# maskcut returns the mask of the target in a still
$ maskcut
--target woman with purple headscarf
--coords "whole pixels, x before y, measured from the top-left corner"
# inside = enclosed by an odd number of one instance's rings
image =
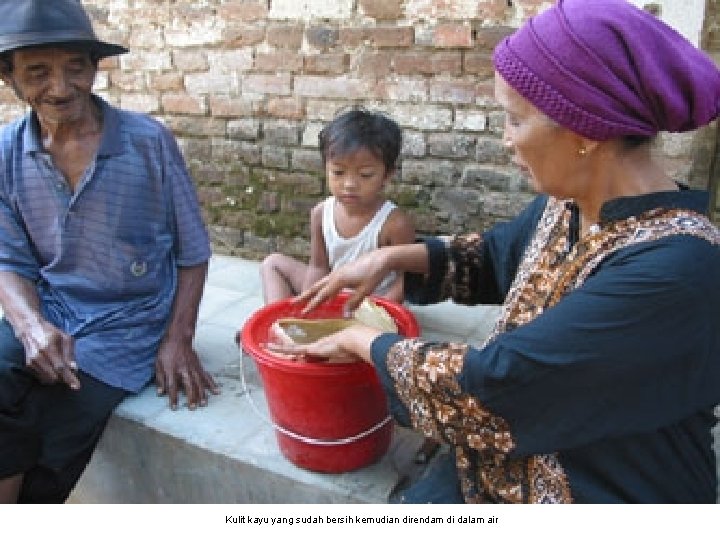
[[[623,0],[560,0],[498,45],[495,52],[496,98],[506,113],[504,140],[540,195],[516,220],[479,233],[381,249],[327,277],[300,298],[309,309],[347,285],[357,289],[347,308],[352,308],[391,270],[406,272],[406,290],[411,301],[427,303],[449,298],[465,304],[502,303],[501,317],[487,342],[479,349],[462,343],[432,343],[356,326],[310,345],[286,348],[288,352],[334,357],[353,354],[375,364],[397,418],[446,443],[450,451],[434,462],[421,480],[403,493],[404,502],[715,502],[717,485],[711,430],[715,423],[713,408],[720,400],[720,232],[705,216],[708,194],[681,188],[653,159],[649,145],[656,133],[694,130],[720,115],[720,72],[709,58],[661,21]]]

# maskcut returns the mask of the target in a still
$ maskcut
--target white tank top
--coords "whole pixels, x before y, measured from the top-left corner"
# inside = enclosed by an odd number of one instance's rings
[[[330,196],[323,203],[322,229],[330,268],[334,270],[349,262],[353,261],[363,254],[377,249],[379,236],[382,227],[390,214],[397,206],[387,199],[370,222],[355,236],[350,238],[345,238],[339,235],[335,226],[334,211],[336,201],[334,196]],[[373,293],[377,295],[385,294],[396,277],[397,273],[391,272],[380,284]]]

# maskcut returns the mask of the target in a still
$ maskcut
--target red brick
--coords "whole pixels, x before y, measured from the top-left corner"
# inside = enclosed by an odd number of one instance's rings
[[[246,22],[252,22],[264,19],[267,15],[267,9],[266,2],[249,2],[245,0],[229,0],[217,7],[217,15],[220,19],[227,20],[240,20]]]
[[[281,169],[285,169],[289,168],[289,156],[287,150],[283,147],[268,146],[266,145],[262,147],[261,154],[261,162],[263,166]]]
[[[360,27],[346,27],[339,29],[338,40],[339,44],[349,47],[356,47],[362,44],[365,38],[365,29]]]
[[[419,79],[415,78],[411,79],[405,78],[391,77],[393,78],[383,78],[378,81],[378,96],[382,99],[388,99],[392,101],[401,101],[422,102],[427,101],[428,96],[427,83],[426,79]]]
[[[147,22],[153,21],[151,22],[158,24],[166,24],[170,22],[169,10],[159,9],[155,6],[147,6],[145,7],[127,7],[123,8],[123,15],[128,21]],[[92,13],[91,16],[94,22],[98,20]],[[133,28],[134,33],[138,28]],[[100,2],[94,2],[97,4]]]
[[[433,41],[435,46],[440,47],[471,47],[473,43],[472,36],[472,30],[470,26],[466,24],[459,24],[446,23],[438,25],[435,29]]]
[[[291,163],[293,170],[301,170],[322,173],[324,170],[321,154],[316,150],[296,149],[292,151]]]
[[[281,71],[300,72],[303,67],[303,57],[297,53],[292,53],[285,51],[275,51],[266,53],[258,52],[255,59],[255,68],[260,71],[268,71],[274,73]]]
[[[225,196],[220,187],[214,186],[198,186],[197,191],[199,200],[202,205],[213,206],[217,206],[223,201]]]
[[[150,114],[158,113],[159,105],[159,99],[154,95],[146,93],[123,93],[120,97],[120,102],[119,106],[130,110]]]
[[[325,50],[333,47],[336,45],[339,38],[339,32],[337,28],[326,26],[310,26],[306,32],[306,38],[309,45],[317,49]]]
[[[138,50],[134,53],[129,55],[125,55],[121,57],[120,62],[122,69],[127,70],[150,71],[162,71],[171,69],[172,63],[170,52],[165,50],[159,51]]]
[[[479,48],[486,49],[492,51],[498,43],[504,39],[507,36],[515,31],[515,28],[504,26],[492,26],[486,27],[477,27],[475,31],[475,46]]]
[[[247,92],[263,94],[291,95],[291,79],[289,74],[268,75],[258,74],[248,74],[243,78],[241,83],[243,92]]]
[[[151,73],[149,77],[149,89],[157,91],[179,91],[183,89],[183,79],[181,73],[177,72],[170,72],[166,73]]]
[[[429,94],[430,101],[437,102],[461,103],[468,104],[474,103],[477,90],[477,84],[473,81],[441,81],[433,80],[430,85]]]
[[[253,113],[253,109],[252,102],[238,98],[211,96],[210,99],[210,109],[212,117],[226,117],[230,118],[251,116]]]
[[[253,117],[233,120],[229,120],[227,126],[227,134],[230,139],[235,139],[255,141],[259,138],[260,132],[260,121]],[[258,152],[258,163],[259,161],[259,150]]]
[[[498,24],[507,21],[509,4],[508,0],[479,0],[476,7],[476,18],[486,21],[494,22]],[[513,0],[512,5],[516,5],[520,2],[525,3],[525,0]],[[537,2],[548,2],[545,0],[537,0]]]
[[[466,20],[477,19],[485,21],[503,20],[507,18],[508,0],[475,0],[471,1],[443,0],[411,0],[406,3],[405,16],[410,19],[441,20]],[[513,0],[513,4],[517,4],[518,0]]]
[[[280,208],[280,197],[278,193],[269,191],[263,191],[260,196],[258,203],[258,213],[273,213],[277,212]]]
[[[233,168],[237,168],[237,164],[250,165],[257,165],[261,163],[261,149],[258,145],[243,141],[215,139],[212,144],[213,161],[218,162],[230,163]]]
[[[394,47],[411,46],[414,41],[414,29],[408,26],[402,27],[393,26],[391,27],[374,27],[370,28],[356,27],[346,27],[340,29],[339,38],[340,43],[347,46],[354,47],[358,46],[364,43],[378,47]]]
[[[298,25],[284,25],[274,24],[267,27],[267,43],[271,46],[286,49],[300,49],[304,34],[302,26]]]
[[[359,0],[359,5],[363,14],[369,17],[379,20],[395,20],[401,18],[403,14],[403,0]]]
[[[309,99],[306,103],[306,115],[308,119],[324,122],[327,122],[333,119],[337,112],[347,105],[347,102],[343,100],[330,101],[326,99]]]
[[[720,28],[709,28],[705,33],[702,40],[703,49],[710,51],[715,51],[720,49]]]
[[[395,54],[393,62],[395,72],[402,74],[420,74],[433,75],[445,73],[453,75],[459,75],[462,70],[462,59],[460,51],[434,52],[403,52]]]
[[[319,54],[315,55],[309,55],[304,58],[304,72],[310,74],[343,74],[346,70],[346,56],[343,54]]]
[[[429,133],[427,139],[427,155],[442,158],[468,159],[474,155],[475,145],[475,136],[471,134],[452,133]]]
[[[477,83],[476,88],[476,101],[478,105],[484,105],[488,106],[496,104],[494,93],[494,80],[485,80]]]
[[[407,26],[405,27],[384,27],[368,28],[366,36],[370,43],[378,47],[392,47],[411,46],[414,41],[414,28]]]
[[[515,0],[513,3],[517,9],[521,11],[523,15],[527,18],[531,17],[535,15],[547,4],[547,0]]]
[[[304,109],[302,100],[294,97],[290,97],[288,98],[269,98],[267,102],[265,110],[268,115],[274,117],[298,120],[304,118]]]
[[[265,40],[266,32],[264,25],[260,24],[240,24],[229,22],[223,30],[222,35],[222,40],[224,45],[230,47],[244,47],[258,44]]]
[[[184,72],[205,71],[210,67],[206,56],[202,51],[191,51],[173,50],[172,57],[173,65],[176,69]]]
[[[111,85],[120,89],[120,90],[129,92],[136,91],[141,91],[145,89],[145,79],[143,71],[121,71],[118,70],[110,72],[110,79]]]
[[[300,194],[315,195],[321,192],[324,182],[316,175],[303,172],[272,172],[273,179],[269,181],[284,186],[292,186],[295,193]]]
[[[317,204],[317,200],[314,198],[303,198],[293,197],[284,201],[283,208],[283,212],[291,212],[300,213],[305,215],[309,214],[312,208]]]
[[[236,71],[240,72],[244,72],[252,69],[253,65],[253,56],[251,48],[243,48],[241,49],[232,49],[228,50],[222,49],[213,49],[207,51],[208,62],[210,66],[210,71],[225,73]]]
[[[404,103],[392,104],[387,108],[387,112],[403,127],[408,127],[416,130],[425,131],[447,131],[452,128],[453,110],[451,106],[429,104],[425,102],[416,102],[414,103]]]
[[[167,94],[162,96],[161,101],[162,106],[165,113],[177,114],[200,115],[205,114],[206,108],[204,98],[190,96],[186,94]]]
[[[356,59],[356,69],[358,74],[363,77],[373,77],[377,79],[384,78],[391,72],[392,68],[393,55],[385,52],[375,52],[363,51]]]
[[[139,27],[135,26],[128,39],[125,44],[130,50],[134,50],[137,48],[162,48],[164,45],[163,35],[157,31],[156,27],[152,26],[144,27]],[[137,18],[136,20],[155,20],[153,19],[147,19]]]
[[[349,99],[366,99],[375,97],[375,90],[374,85],[370,81],[353,78],[340,77],[334,78],[330,77],[312,76],[296,76],[294,86],[296,95],[300,96],[313,97]]]
[[[191,137],[224,137],[226,133],[227,125],[225,120],[211,118],[207,118],[180,116],[166,116],[165,121],[170,130],[177,135],[187,135]]]
[[[481,78],[485,78],[492,77],[494,73],[494,66],[492,60],[492,54],[489,52],[469,52],[469,51],[464,54],[463,65],[463,73],[475,75]]]

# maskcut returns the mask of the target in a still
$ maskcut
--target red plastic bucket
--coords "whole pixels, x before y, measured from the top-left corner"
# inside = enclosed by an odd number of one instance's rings
[[[280,450],[285,457],[297,466],[314,471],[336,473],[349,471],[369,465],[383,456],[389,447],[392,431],[386,397],[373,366],[361,361],[345,364],[333,364],[322,362],[296,362],[279,357],[264,348],[270,327],[280,317],[298,317],[300,309],[288,299],[265,306],[254,313],[248,320],[236,339],[246,353],[254,359],[259,370]],[[412,338],[419,335],[419,327],[412,313],[402,306],[379,298],[372,298],[374,302],[386,309],[396,322],[399,333]],[[328,318],[341,316],[348,293],[341,293],[338,297],[324,304],[305,317],[310,318]]]

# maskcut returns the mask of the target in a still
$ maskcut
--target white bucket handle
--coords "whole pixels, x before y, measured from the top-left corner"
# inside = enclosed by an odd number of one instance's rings
[[[340,439],[317,439],[304,436],[289,430],[277,424],[265,416],[258,408],[251,395],[250,390],[246,383],[244,368],[244,362],[245,352],[241,349],[240,362],[241,386],[253,410],[259,418],[272,427],[286,436],[305,443],[321,446],[337,446],[349,444],[355,442],[368,436],[379,430],[391,421],[392,417],[389,415],[379,422],[368,429],[356,435]]]

